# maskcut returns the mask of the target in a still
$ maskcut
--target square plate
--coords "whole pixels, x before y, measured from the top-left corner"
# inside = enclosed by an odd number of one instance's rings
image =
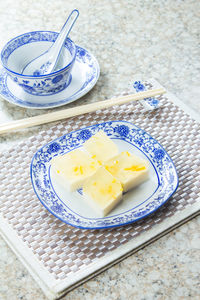
[[[62,221],[75,227],[87,229],[102,229],[124,225],[131,223],[145,217],[154,212],[169,199],[176,190],[178,186],[178,178],[176,170],[172,160],[165,150],[156,140],[143,130],[131,123],[123,121],[111,121],[98,124],[74,131],[56,139],[40,148],[35,154],[31,163],[31,179],[34,190],[37,196],[41,202],[51,213]],[[85,202],[82,195],[81,190],[74,192],[68,192],[56,183],[56,181],[51,171],[51,159],[55,156],[64,154],[82,146],[86,140],[99,131],[102,130],[118,145],[120,151],[129,151],[148,160],[150,167],[150,178],[138,187],[124,194],[122,202],[104,218],[99,218],[96,214]]]

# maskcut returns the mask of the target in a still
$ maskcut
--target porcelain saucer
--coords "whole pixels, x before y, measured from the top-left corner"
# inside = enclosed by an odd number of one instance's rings
[[[62,91],[52,95],[46,96],[38,96],[32,95],[26,92],[13,81],[9,77],[4,69],[0,69],[0,95],[6,100],[11,103],[25,108],[38,109],[47,109],[64,105],[69,103],[78,99],[87,93],[93,88],[97,81],[99,77],[100,71],[99,65],[96,59],[90,52],[83,48],[77,46],[77,54],[76,59],[71,75],[72,76],[70,84]]]

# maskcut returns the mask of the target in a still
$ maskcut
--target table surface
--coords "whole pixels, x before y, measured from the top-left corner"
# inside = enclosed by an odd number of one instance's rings
[[[143,0],[130,1],[120,0],[112,1],[102,0],[76,0],[76,7],[80,12],[80,16],[70,36],[75,42],[91,51],[98,59],[101,69],[101,75],[96,85],[90,93],[74,103],[67,105],[70,107],[109,98],[123,91],[134,78],[148,79],[153,77],[193,109],[200,113],[200,100],[199,45],[198,34],[200,23],[198,15],[200,8],[200,2],[195,0],[180,1],[168,0],[157,0],[153,1]],[[69,293],[61,299],[93,299],[97,300],[126,299],[198,299],[199,287],[199,269],[197,263],[199,259],[200,238],[198,233],[200,222],[200,217],[197,217],[104,272]],[[70,11],[75,7],[71,1],[59,0],[42,0],[38,1],[26,0],[0,0],[0,42],[1,48],[10,39],[22,33],[37,30],[46,30],[59,31]],[[25,268],[0,237],[0,299],[33,299],[42,300],[46,299],[43,293]],[[36,115],[49,111],[29,110],[11,105],[0,97],[0,123],[8,121]],[[0,151],[28,137],[42,129],[47,128],[51,125],[45,125],[13,134],[5,135],[0,138]],[[66,106],[54,110],[66,108]]]

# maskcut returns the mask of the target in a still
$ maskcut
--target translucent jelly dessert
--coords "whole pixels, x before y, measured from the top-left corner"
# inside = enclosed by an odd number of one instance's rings
[[[105,132],[101,130],[98,132],[85,142],[83,146],[92,156],[94,158],[102,162],[104,162],[110,159],[116,155],[118,154],[118,148],[116,144],[108,137]]]
[[[73,191],[82,187],[83,182],[91,176],[97,171],[100,166],[99,162],[91,157],[92,156],[84,151],[78,149],[70,152],[61,156],[58,156],[52,159],[51,166],[54,173],[57,181],[64,187],[69,191]]]
[[[103,167],[101,167],[96,173],[83,183],[83,191],[84,199],[88,204],[91,207],[96,211],[99,216],[103,217],[106,215],[121,201],[122,197],[122,190],[123,192],[122,186],[119,180],[113,177],[111,173],[110,173]]]
[[[148,163],[146,160],[142,159],[139,157],[128,152],[129,151],[125,151],[123,152],[106,162],[105,167],[107,171],[108,171],[116,178],[121,182],[124,192],[125,192],[135,187],[148,179],[149,174],[149,170]]]

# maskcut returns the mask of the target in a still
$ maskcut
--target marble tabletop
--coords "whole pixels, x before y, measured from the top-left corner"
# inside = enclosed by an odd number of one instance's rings
[[[178,1],[170,0],[157,0],[153,1],[143,0],[101,0],[76,0],[76,7],[80,12],[80,17],[70,36],[76,43],[90,50],[98,59],[101,69],[101,75],[96,85],[90,93],[74,103],[67,105],[70,107],[109,98],[123,91],[134,77],[147,79],[153,77],[190,107],[200,113],[200,81],[199,44],[198,33],[200,25],[198,14],[200,7],[200,2],[193,0]],[[93,299],[98,300],[129,299],[199,299],[199,269],[197,263],[199,259],[200,238],[199,233],[200,217],[197,217],[99,275],[69,293],[61,299]],[[57,0],[41,0],[37,1],[25,0],[0,0],[0,48],[10,39],[25,32],[37,30],[46,30],[59,31],[70,11],[75,8],[73,1]],[[0,299],[46,300],[46,298],[31,276],[2,239],[0,237]],[[26,109],[11,105],[0,97],[0,123],[36,115],[50,111]],[[6,148],[51,125],[44,125],[35,128],[0,137],[0,151]],[[54,110],[66,108],[66,106]]]

